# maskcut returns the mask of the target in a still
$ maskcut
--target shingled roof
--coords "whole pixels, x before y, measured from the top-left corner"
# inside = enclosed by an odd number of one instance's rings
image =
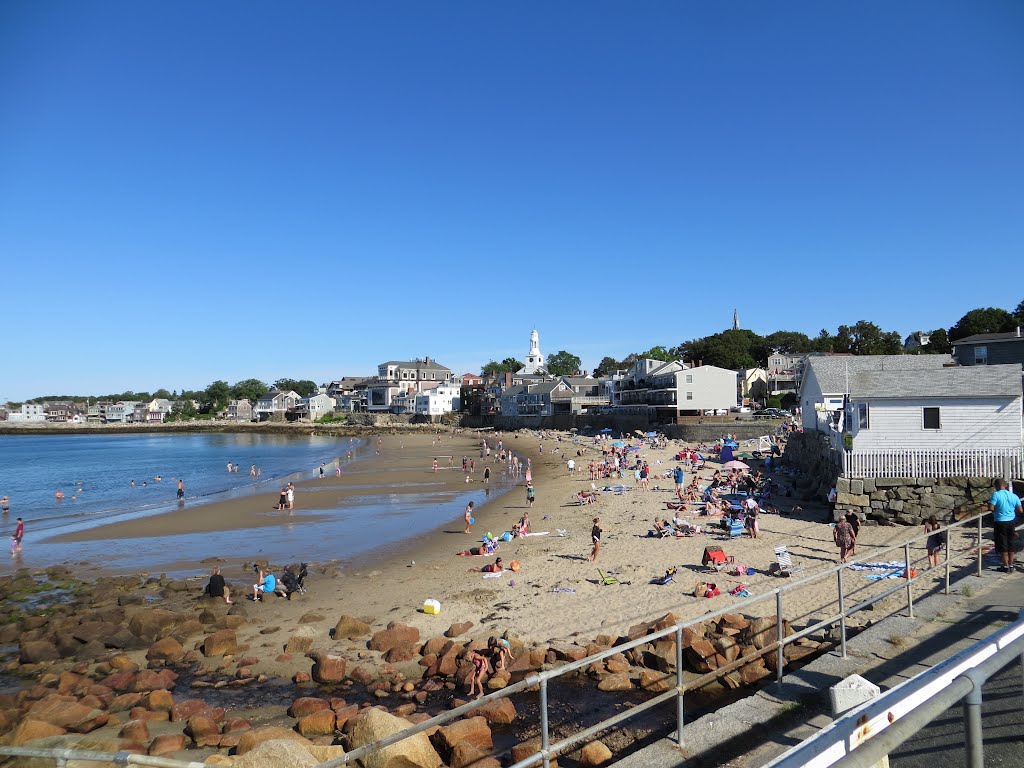
[[[822,393],[842,393],[847,391],[848,381],[851,385],[857,374],[870,371],[917,371],[942,369],[944,365],[952,365],[954,360],[948,355],[866,355],[864,356],[808,356],[806,365],[808,370],[813,372]]]
[[[1019,397],[1022,393],[1022,370],[1019,364],[941,368],[922,376],[919,370],[861,371],[851,378],[851,399],[908,399],[950,397],[968,398]]]

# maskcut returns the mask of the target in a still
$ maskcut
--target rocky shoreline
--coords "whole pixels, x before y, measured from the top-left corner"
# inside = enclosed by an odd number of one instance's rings
[[[201,596],[202,582],[140,576],[102,577],[91,583],[73,579],[68,568],[54,567],[41,574],[19,573],[0,579],[0,595],[4,601],[0,643],[7,652],[3,672],[20,680],[21,690],[0,695],[0,744],[124,751],[238,766],[314,765],[460,705],[473,667],[466,654],[487,648],[488,634],[475,634],[473,622],[454,623],[442,634],[424,639],[417,628],[392,621],[385,624],[347,615],[334,620],[311,612],[286,626],[276,625],[265,611],[242,599],[230,606]],[[534,695],[491,702],[475,714],[387,748],[389,759],[404,756],[403,765],[490,768],[523,758],[537,749],[537,720],[523,715]],[[592,664],[563,679],[566,699],[605,697],[620,707],[675,686],[675,641],[668,637]],[[775,620],[731,614],[683,631],[683,659],[689,678],[713,670],[775,641]],[[674,615],[632,626],[624,636],[599,635],[588,642],[550,642],[529,647],[506,631],[515,658],[507,671],[487,670],[486,688],[496,691],[536,671],[577,661],[674,624]],[[654,729],[640,724],[561,758],[566,765],[600,765]],[[772,654],[725,675],[721,684],[729,689],[749,688],[773,675],[776,657]],[[819,654],[824,646],[808,641],[787,647],[786,665]],[[579,710],[553,720],[553,731],[566,735],[579,728]],[[326,620],[334,629],[317,629]],[[14,759],[4,765],[29,765]]]

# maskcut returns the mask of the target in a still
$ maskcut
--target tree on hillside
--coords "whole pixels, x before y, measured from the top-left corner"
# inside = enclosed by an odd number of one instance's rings
[[[158,399],[170,399],[174,397],[172,393],[163,388],[161,388],[153,393],[153,398]]]
[[[763,339],[752,331],[745,329],[733,330],[731,329],[714,335],[685,342],[677,349],[682,352],[682,357],[690,364],[701,362],[705,365],[711,365],[732,370],[757,367],[759,364],[754,355],[763,345]]]
[[[980,308],[969,311],[954,325],[948,331],[949,341],[955,341],[976,334],[999,333],[1011,330],[1016,326],[1016,321],[1010,313],[1003,309],[991,308]]]
[[[205,389],[203,403],[209,406],[210,411],[217,412],[225,409],[230,398],[230,388],[227,382],[222,380],[216,380]]]
[[[941,328],[929,332],[930,338],[929,343],[920,349],[920,354],[951,354],[952,348],[946,330]]]
[[[780,330],[764,337],[764,344],[766,348],[785,354],[803,353],[813,351],[813,341],[804,333]]]
[[[832,351],[857,355],[889,355],[902,354],[903,349],[902,340],[897,332],[885,332],[877,325],[868,321],[861,320],[852,326],[840,325],[834,338]]]
[[[639,355],[640,358],[664,361],[671,361],[678,358],[673,355],[672,351],[663,346],[659,345],[653,347]]]
[[[560,351],[548,357],[546,368],[551,373],[557,376],[568,375],[572,375],[581,369],[581,359],[577,356],[570,353],[564,350]]]
[[[505,358],[502,362],[490,361],[480,368],[482,375],[491,375],[502,374],[508,372],[516,372],[525,366],[519,359],[511,358]]]
[[[318,392],[318,385],[314,382],[310,380],[297,380],[289,378],[283,378],[278,380],[274,384],[274,388],[280,391],[285,392],[290,390],[295,392],[301,397],[308,397]]]
[[[827,329],[823,328],[819,331],[819,335],[812,340],[812,351],[824,353],[833,352],[834,338]]]
[[[594,370],[592,374],[596,377],[606,376],[610,375],[620,368],[620,363],[613,358],[605,355]]]
[[[237,382],[232,386],[231,391],[232,398],[237,400],[246,399],[254,402],[268,392],[269,388],[266,383],[258,379],[251,378]]]

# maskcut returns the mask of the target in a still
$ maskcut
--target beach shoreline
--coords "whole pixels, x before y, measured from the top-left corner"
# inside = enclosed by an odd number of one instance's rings
[[[804,507],[800,515],[763,515],[760,538],[724,538],[716,531],[685,539],[653,539],[646,536],[654,517],[671,517],[664,504],[673,498],[671,480],[662,476],[676,465],[672,458],[683,444],[672,440],[662,449],[641,448],[652,469],[651,489],[604,495],[597,505],[579,506],[572,495],[591,486],[586,463],[600,459],[605,444],[566,433],[445,432],[437,445],[437,434],[400,432],[377,435],[366,447],[366,456],[340,477],[298,481],[296,511],[291,519],[273,510],[277,492],[206,504],[184,510],[105,525],[55,538],[69,545],[106,548],[145,547],[152,556],[143,568],[118,566],[115,557],[79,557],[60,563],[83,575],[161,573],[201,579],[216,562],[236,589],[251,589],[253,562],[280,568],[289,563],[314,562],[309,591],[300,602],[327,615],[347,614],[372,619],[396,617],[429,632],[439,621],[420,612],[424,599],[440,600],[445,621],[468,621],[499,633],[507,628],[530,640],[544,640],[597,632],[622,632],[633,623],[670,612],[677,616],[695,616],[711,606],[692,597],[693,583],[708,579],[700,563],[704,545],[720,546],[755,572],[751,576],[715,575],[723,593],[741,583],[754,593],[775,587],[767,571],[774,560],[773,546],[784,542],[806,571],[835,564],[836,552],[829,528],[820,523],[825,507],[819,502],[784,498],[778,503]],[[328,556],[311,558],[303,549],[339,509],[360,516],[358,486],[394,485],[389,501],[397,508],[418,495],[407,488],[428,481],[440,486],[429,511],[434,516],[416,532],[359,542],[359,553],[333,555],[334,542],[316,542]],[[498,440],[531,463],[537,499],[529,510],[521,478],[507,479],[505,466],[488,462],[496,478],[494,492],[478,500],[472,536],[463,535],[463,500],[482,491],[479,445],[486,438],[495,457]],[[519,560],[523,570],[488,579],[479,569],[494,558],[454,556],[478,542],[482,533],[507,531],[528,510],[537,535],[500,545],[504,561]],[[863,527],[863,546],[883,545],[908,535],[905,528]],[[589,563],[591,518],[600,515],[605,532],[599,562]],[[201,555],[188,553],[185,543],[209,540],[226,542],[221,549]],[[833,599],[826,584],[807,594],[814,611]],[[455,469],[430,470],[431,455],[455,455]],[[472,483],[464,483],[460,455],[470,455],[478,464]],[[679,570],[672,586],[656,586],[649,583],[670,567]],[[620,583],[613,589],[603,586],[597,570],[614,574]],[[365,526],[387,517],[387,508],[372,507]],[[569,474],[567,459],[573,458],[581,471]],[[717,466],[711,462],[701,476],[707,478]],[[708,525],[710,518],[693,517],[694,523]]]

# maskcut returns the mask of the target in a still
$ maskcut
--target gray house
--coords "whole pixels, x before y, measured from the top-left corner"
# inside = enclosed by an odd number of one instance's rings
[[[953,342],[953,356],[960,366],[1013,364],[1024,365],[1024,337],[1019,326],[1015,331],[1004,333],[978,334],[966,337]]]

